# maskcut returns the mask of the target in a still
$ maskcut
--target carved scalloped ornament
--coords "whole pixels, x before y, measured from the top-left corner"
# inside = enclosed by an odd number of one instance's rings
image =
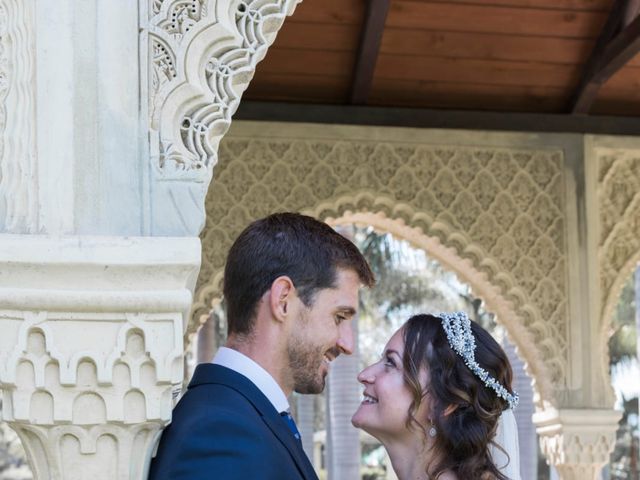
[[[211,171],[217,160],[217,146],[230,124],[232,115],[237,108],[242,94],[250,82],[258,62],[262,60],[286,16],[291,14],[300,0],[248,0],[244,1],[198,0],[153,0],[150,4],[148,29],[149,67],[149,98],[151,158],[163,178],[190,178],[206,182],[210,179]]]
[[[624,283],[634,271],[636,262],[640,259],[640,150],[633,150],[616,151],[600,149],[598,153],[598,196],[600,228],[600,239],[599,237],[602,299],[603,311],[608,312],[607,319],[612,312]]]
[[[616,434],[621,413],[612,409],[574,409],[557,411],[551,409],[534,414],[533,420],[536,425],[542,451],[547,458],[549,463],[557,469],[563,479],[580,480],[598,478],[603,466],[609,462],[611,449],[615,446]]]
[[[541,449],[549,461],[561,474],[563,478],[579,480],[593,478],[595,474],[599,473],[603,466],[608,463],[611,449],[613,445],[612,435],[595,432],[586,433],[582,432],[560,433],[553,435],[540,437]]]
[[[13,312],[4,310],[0,314],[3,331],[0,343],[0,383],[2,387],[3,419],[11,424],[26,445],[42,453],[33,467],[39,478],[56,478],[55,471],[64,470],[64,462],[57,453],[62,450],[75,459],[77,469],[85,462],[89,472],[97,458],[113,458],[103,464],[110,473],[105,478],[139,478],[142,472],[118,472],[119,467],[133,468],[137,461],[125,459],[151,448],[163,425],[169,421],[172,391],[182,380],[181,314],[110,314],[67,312]],[[84,335],[73,334],[90,322],[92,328],[84,328]]]
[[[494,285],[519,318],[522,326],[532,335],[534,345],[547,368],[550,381],[557,384],[563,380],[568,351],[566,290],[563,157],[559,150],[517,150],[498,148],[328,140],[264,140],[235,136],[224,140],[220,147],[220,160],[215,169],[215,180],[206,199],[207,220],[201,236],[204,250],[194,313],[188,332],[192,333],[221,295],[220,283],[226,254],[232,241],[250,221],[275,211],[287,210],[302,211],[323,219],[342,217],[347,212],[379,212],[435,238]]]
[[[640,150],[623,149],[597,148],[598,182],[597,190],[599,221],[599,257],[602,321],[602,347],[604,354],[602,368],[603,372],[608,373],[608,339],[610,335],[611,320],[625,282],[629,279],[640,261]]]

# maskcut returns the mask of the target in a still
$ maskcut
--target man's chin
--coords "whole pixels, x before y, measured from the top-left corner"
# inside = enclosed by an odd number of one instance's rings
[[[314,384],[309,384],[297,386],[294,389],[295,392],[301,394],[319,394],[323,392],[325,388],[325,380],[324,376],[317,382],[312,383]]]

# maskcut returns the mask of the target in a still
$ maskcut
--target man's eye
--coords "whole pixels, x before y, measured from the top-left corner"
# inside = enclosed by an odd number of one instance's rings
[[[339,324],[348,319],[345,316],[341,315],[336,315],[335,318],[336,324]]]

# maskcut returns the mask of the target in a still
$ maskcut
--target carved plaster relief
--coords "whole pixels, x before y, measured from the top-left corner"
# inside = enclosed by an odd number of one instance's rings
[[[37,479],[142,479],[160,429],[170,421],[174,395],[181,391],[183,376],[183,327],[192,299],[192,290],[199,264],[201,246],[196,238],[51,237],[28,235],[3,235],[0,241],[0,388],[2,394],[2,417],[20,436]]]
[[[0,5],[0,232],[15,233],[32,233],[38,230],[37,213],[37,195],[35,145],[35,82],[34,72],[35,56],[34,33],[35,25],[33,0],[1,0]]]
[[[229,127],[233,115],[253,75],[257,64],[264,56],[287,15],[291,15],[299,0],[254,0],[250,1],[190,0],[155,0],[150,2],[148,26],[142,30],[142,40],[148,44],[150,152],[152,166],[154,211],[152,221],[153,234],[198,235],[204,223],[204,198],[217,157],[218,143]]]
[[[614,306],[610,303],[617,301],[623,282],[627,280],[634,270],[640,254],[640,150],[626,150],[598,149],[598,195],[600,230],[599,240],[600,250],[601,282],[603,306],[608,318]]]
[[[599,229],[598,248],[600,275],[601,303],[601,346],[603,353],[602,371],[607,374],[609,369],[608,342],[612,317],[623,287],[630,277],[640,261],[640,144],[632,148],[617,148],[595,147],[595,159],[597,163],[597,194]]]
[[[322,219],[339,218],[349,211],[378,213],[421,231],[455,253],[471,269],[482,275],[512,307],[525,330],[531,333],[531,350],[544,362],[547,378],[560,389],[564,380],[568,348],[566,288],[563,154],[560,150],[462,146],[413,142],[369,141],[340,139],[252,138],[235,135],[225,139],[220,148],[220,160],[214,170],[215,180],[207,199],[207,223],[202,234],[203,260],[196,297],[196,310],[188,331],[193,332],[215,302],[221,297],[220,283],[226,254],[231,242],[250,221],[272,212],[286,210],[304,211]]]
[[[617,426],[621,413],[613,410],[580,409],[557,411],[552,409],[547,412],[533,414],[533,419],[540,437],[541,448],[549,463],[557,469],[562,479],[573,480],[595,480],[599,478],[602,467],[609,462],[610,454],[615,442]]]
[[[0,318],[3,328],[3,342],[0,381],[3,387],[3,419],[9,422],[30,449],[42,452],[42,456],[36,456],[35,468],[39,478],[73,478],[73,472],[63,472],[71,466],[98,461],[114,475],[102,478],[131,478],[127,470],[138,463],[130,457],[148,451],[161,427],[170,420],[172,386],[180,383],[182,375],[182,356],[180,314],[170,315],[147,314],[143,315],[1,311]]]

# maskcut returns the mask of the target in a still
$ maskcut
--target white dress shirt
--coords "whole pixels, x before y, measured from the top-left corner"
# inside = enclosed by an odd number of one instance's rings
[[[268,372],[252,359],[241,353],[233,349],[225,347],[220,347],[213,360],[212,363],[226,367],[244,376],[252,382],[267,398],[272,404],[277,412],[289,411],[290,406],[286,396],[280,386]]]

